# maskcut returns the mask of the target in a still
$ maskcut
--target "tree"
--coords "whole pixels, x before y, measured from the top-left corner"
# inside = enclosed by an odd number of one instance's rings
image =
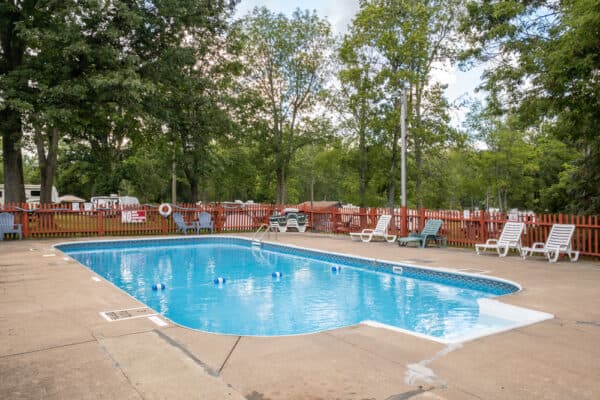
[[[543,125],[546,130],[580,152],[581,157],[577,157],[568,169],[572,180],[567,193],[572,211],[595,213],[600,212],[600,186],[596,172],[600,165],[600,142],[597,127],[600,122],[600,81],[597,76],[600,65],[600,11],[596,0],[572,0],[560,2],[542,0],[533,2],[506,1],[472,2],[468,4],[468,14],[462,25],[462,30],[470,40],[470,48],[462,55],[462,59],[469,62],[486,61],[492,66],[486,72],[483,86],[489,93],[489,106],[497,114],[513,113],[518,116],[522,128],[537,129]]]
[[[276,15],[264,8],[256,9],[241,21],[241,30],[245,36],[242,56],[247,68],[243,84],[257,96],[254,125],[263,128],[257,137],[266,151],[265,157],[269,157],[276,177],[277,203],[286,203],[286,188],[290,164],[297,149],[313,142],[320,132],[311,129],[311,122],[319,111],[319,95],[325,86],[332,49],[332,41],[329,24],[312,12],[296,10],[290,19],[281,14]]]
[[[143,77],[153,82],[156,86],[156,90],[147,102],[151,113],[159,123],[161,130],[165,132],[171,142],[170,151],[178,170],[182,172],[189,187],[187,198],[194,202],[199,200],[200,185],[213,170],[215,157],[211,152],[216,148],[210,143],[233,130],[232,124],[229,117],[228,100],[232,74],[239,70],[237,62],[230,53],[235,43],[226,33],[229,7],[223,2],[188,2],[187,6],[176,10],[170,17],[174,22],[164,30],[168,38],[159,46],[155,60],[147,65],[143,70]],[[171,32],[177,32],[171,38]]]
[[[448,137],[446,103],[442,95],[442,88],[431,81],[431,73],[436,63],[451,61],[455,54],[455,28],[458,5],[457,1],[429,1],[425,2],[378,0],[362,1],[360,9],[353,22],[351,37],[347,39],[355,54],[368,54],[375,51],[375,56],[363,57],[364,61],[371,60],[372,65],[371,70],[375,71],[374,81],[379,87],[381,104],[380,109],[385,116],[383,131],[385,132],[390,154],[387,190],[389,208],[394,206],[400,154],[399,140],[400,136],[400,90],[407,90],[411,146],[416,168],[415,180],[416,202],[418,206],[422,206],[422,174],[425,152],[435,145],[444,144]]]
[[[7,16],[8,39],[2,41],[9,50],[17,45],[21,55],[7,60],[5,69],[12,68],[4,78],[9,89],[5,93],[7,106],[3,109],[16,117],[6,118],[14,128],[3,130],[13,132],[10,140],[2,141],[8,146],[18,143],[23,126],[32,133],[37,150],[42,189],[41,201],[48,203],[56,169],[59,141],[71,139],[89,147],[91,151],[98,153],[95,159],[105,161],[102,172],[110,176],[105,190],[116,191],[119,186],[118,175],[112,173],[117,163],[123,159],[122,152],[152,117],[145,100],[160,95],[165,84],[154,80],[153,68],[181,49],[185,41],[217,31],[224,23],[224,14],[230,2],[182,0],[131,2],[83,2],[68,0],[41,5],[35,2],[3,3],[0,12]],[[11,162],[13,152],[7,151],[4,159]],[[201,40],[194,43],[199,49],[204,46]],[[178,83],[186,77],[178,75]],[[196,60],[192,58],[188,65],[193,65]]]
[[[18,26],[26,20],[28,16],[33,17],[36,1],[32,0],[26,0],[21,2],[3,1],[0,5],[0,43],[1,47],[0,60],[0,130],[2,134],[2,143],[5,198],[5,202],[25,202],[25,197],[21,148],[23,143],[23,134],[21,113],[29,107],[18,99],[17,93],[28,93],[28,80],[26,75],[21,72],[27,46],[20,34]]]
[[[178,168],[183,172],[189,186],[189,198],[193,203],[199,200],[199,186],[201,181],[208,177],[213,170],[215,157],[212,153],[216,147],[210,144],[223,136],[232,132],[233,128],[228,109],[228,93],[231,73],[236,71],[236,64],[221,56],[220,42],[218,37],[211,38],[206,34],[195,39],[195,43],[188,47],[180,46],[172,49],[155,67],[154,72],[155,82],[159,82],[160,95],[152,98],[150,103],[155,115],[160,121],[171,141],[173,149],[173,156]]]
[[[341,85],[340,96],[341,114],[343,118],[342,129],[349,133],[349,137],[353,138],[352,143],[357,143],[359,162],[359,207],[366,207],[366,202],[368,178],[368,147],[375,139],[374,129],[377,125],[379,103],[381,99],[381,95],[374,81],[376,76],[373,67],[376,63],[377,54],[373,49],[367,48],[357,51],[352,35],[346,35],[340,48],[339,55],[343,66],[339,73],[339,78]]]

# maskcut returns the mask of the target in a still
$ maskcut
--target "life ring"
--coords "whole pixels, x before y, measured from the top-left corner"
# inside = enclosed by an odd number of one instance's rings
[[[158,210],[159,214],[164,217],[166,218],[167,217],[172,213],[172,208],[170,204],[166,203],[162,203],[159,207]]]

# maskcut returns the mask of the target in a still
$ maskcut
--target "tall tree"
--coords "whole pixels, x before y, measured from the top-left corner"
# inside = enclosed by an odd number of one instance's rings
[[[158,118],[170,139],[172,144],[177,168],[183,172],[189,186],[189,198],[193,203],[200,199],[199,189],[202,180],[209,176],[214,167],[214,148],[212,142],[233,131],[228,109],[231,75],[238,70],[237,63],[224,54],[227,46],[223,30],[226,23],[223,18],[221,29],[203,33],[195,37],[186,36],[186,43],[171,49],[153,68],[154,81],[159,83],[159,96],[155,96],[149,101],[154,114]]]
[[[328,75],[333,43],[328,22],[319,18],[316,14],[305,11],[296,10],[290,19],[281,14],[277,15],[264,8],[258,8],[241,21],[241,28],[246,40],[244,45],[243,59],[247,66],[245,83],[249,89],[253,90],[258,99],[254,123],[265,128],[258,138],[268,152],[266,156],[271,158],[276,179],[277,203],[286,203],[286,186],[289,175],[289,167],[296,150],[314,141],[320,133],[311,129],[311,122],[319,111],[318,106],[319,94],[324,88]]]
[[[431,74],[437,63],[452,61],[455,55],[455,26],[458,9],[458,2],[433,0],[417,2],[408,0],[371,0],[361,2],[360,9],[352,24],[351,42],[356,54],[375,50],[378,56],[372,57],[373,67],[377,72],[375,82],[380,85],[383,96],[381,110],[386,114],[385,130],[390,153],[388,180],[388,207],[394,207],[400,157],[400,94],[401,90],[407,90],[410,132],[409,138],[412,148],[416,171],[415,176],[416,200],[417,206],[422,206],[422,190],[421,186],[424,154],[432,145],[444,143],[448,137],[447,125],[446,102],[442,95],[442,88],[431,80]]]
[[[483,86],[489,93],[489,104],[497,114],[515,113],[519,117],[522,128],[538,130],[541,125],[581,153],[569,170],[571,184],[568,193],[571,211],[596,213],[600,212],[600,179],[596,172],[600,166],[600,142],[597,128],[600,123],[600,81],[597,76],[600,65],[600,9],[596,0],[571,0],[558,2],[546,0],[530,2],[511,1],[472,2],[468,4],[469,13],[461,27],[470,40],[470,48],[462,55],[465,61],[487,61],[491,67],[485,73]]]
[[[171,0],[167,1],[113,2],[64,0],[57,2],[3,2],[1,11],[9,18],[8,28],[19,32],[13,34],[22,55],[17,66],[3,79],[11,85],[4,93],[8,112],[13,112],[18,118],[7,118],[16,129],[9,130],[19,133],[17,122],[32,132],[38,155],[42,189],[41,202],[49,202],[57,163],[58,146],[61,139],[71,138],[86,144],[106,163],[102,173],[111,176],[110,192],[118,189],[119,181],[116,174],[112,174],[115,164],[122,159],[122,151],[148,121],[152,110],[144,109],[145,99],[156,97],[165,86],[164,82],[157,82],[149,71],[176,52],[189,38],[199,38],[220,28],[224,23],[224,11],[232,3],[223,1]],[[9,147],[16,143],[12,136],[2,142]],[[184,81],[186,77],[179,75],[169,83]],[[11,163],[12,154],[9,150],[4,159]],[[199,47],[205,46],[201,40],[195,43]],[[193,57],[187,66],[193,65],[196,61]],[[171,92],[178,89],[170,84]],[[2,40],[11,45],[10,40]]]
[[[359,157],[359,207],[367,207],[366,201],[368,178],[368,146],[374,139],[374,131],[379,114],[378,110],[381,95],[375,82],[376,72],[373,67],[376,63],[377,52],[370,48],[356,49],[354,45],[353,36],[350,34],[345,36],[339,51],[342,68],[339,72],[339,77],[341,84],[341,101],[336,102],[341,108],[340,112],[343,117],[342,129],[347,132],[352,139],[351,143],[356,143]]]
[[[21,150],[23,143],[22,112],[27,111],[29,107],[19,99],[19,94],[29,92],[28,76],[21,71],[26,55],[27,45],[20,33],[20,27],[29,18],[33,19],[36,9],[36,0],[26,0],[24,1],[4,1],[0,3],[0,43],[1,47],[0,58],[0,129],[2,136],[5,202],[25,202],[25,196],[23,174],[23,166]]]

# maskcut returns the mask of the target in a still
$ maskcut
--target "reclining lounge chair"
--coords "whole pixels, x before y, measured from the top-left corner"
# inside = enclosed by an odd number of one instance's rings
[[[382,215],[379,219],[375,228],[373,229],[365,229],[360,232],[351,232],[350,234],[352,239],[359,239],[365,242],[369,242],[376,237],[380,237],[391,243],[396,240],[396,235],[388,235],[388,227],[392,217],[391,215]]]
[[[521,236],[525,228],[525,223],[507,222],[504,226],[499,239],[489,239],[483,244],[475,244],[476,255],[480,255],[482,250],[484,251],[488,249],[495,249],[500,257],[505,257],[511,248],[521,252]]]
[[[434,219],[428,219],[421,233],[412,233],[406,237],[402,237],[398,239],[398,246],[405,246],[409,243],[413,242],[418,243],[419,246],[423,248],[426,247],[428,240],[433,240],[439,245],[440,241],[445,246],[445,238],[438,236],[438,232],[443,222],[442,220]]]
[[[536,253],[539,253],[547,256],[549,262],[557,262],[560,253],[567,254],[571,262],[576,262],[579,256],[579,251],[572,250],[571,245],[571,240],[575,230],[575,225],[569,224],[554,224],[545,243],[539,242],[534,243],[532,247],[523,247],[521,250],[521,254],[524,259],[529,255]]]

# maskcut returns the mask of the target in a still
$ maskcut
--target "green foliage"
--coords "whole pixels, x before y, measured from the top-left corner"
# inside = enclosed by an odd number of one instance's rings
[[[353,22],[351,33],[345,37],[339,54],[346,67],[339,74],[349,96],[348,110],[357,117],[361,117],[353,131],[358,133],[360,153],[364,159],[367,129],[376,132],[375,139],[385,146],[389,155],[387,192],[389,208],[396,204],[396,188],[399,174],[400,156],[399,134],[400,130],[400,94],[404,89],[407,93],[410,156],[414,159],[415,173],[414,201],[419,205],[423,204],[423,182],[427,177],[427,160],[434,162],[432,155],[437,154],[449,138],[447,103],[443,96],[443,87],[430,81],[434,63],[452,61],[456,52],[454,38],[458,2],[438,1],[421,2],[373,0],[361,2],[361,7]],[[365,181],[364,161],[361,165],[361,181]]]
[[[570,149],[579,151],[578,161],[565,167],[560,174],[560,185],[556,174],[552,182],[566,189],[565,175],[571,176],[568,202],[559,202],[555,190],[543,190],[544,193],[554,193],[552,201],[540,201],[543,208],[565,207],[578,212],[599,212],[597,199],[600,195],[600,189],[590,172],[600,164],[597,144],[599,140],[598,127],[600,123],[600,81],[597,76],[600,65],[600,8],[596,0],[570,0],[564,2],[542,1],[525,2],[511,1],[485,2],[473,2],[468,5],[469,15],[463,22],[462,29],[470,40],[471,48],[463,54],[463,60],[494,60],[493,67],[487,70],[483,87],[489,91],[489,107],[496,113],[511,113],[517,116],[521,129],[536,128],[542,123],[555,138],[562,140]]]
[[[457,58],[459,1],[363,0],[349,31],[336,47],[327,22],[312,12],[297,10],[290,18],[260,8],[228,27],[226,2],[187,0],[131,2],[64,1],[43,3],[28,1],[0,3],[0,34],[4,49],[0,54],[0,107],[3,150],[0,177],[49,184],[56,170],[58,191],[86,198],[118,192],[137,196],[143,202],[161,202],[170,198],[171,173],[175,159],[178,201],[223,201],[236,199],[278,203],[328,199],[368,206],[397,205],[400,162],[400,91],[407,83],[408,133],[408,206],[434,208],[523,208],[538,211],[600,212],[599,86],[598,82],[600,13],[597,3],[591,0],[547,1],[488,1],[468,3],[461,29],[470,47],[461,55],[464,63],[493,60],[482,87],[490,93],[485,108],[474,106],[465,132],[450,127],[445,88],[431,80],[434,69],[441,63],[451,64]],[[335,60],[338,80],[331,80]],[[20,149],[26,149],[21,163]]]
[[[318,119],[320,96],[329,73],[329,57],[333,43],[328,22],[319,18],[314,12],[296,10],[290,19],[282,14],[277,15],[264,8],[257,8],[240,22],[239,31],[244,38],[242,56],[245,61],[244,88],[251,90],[254,97],[253,118],[249,117],[248,121],[255,128],[250,131],[275,175],[277,188],[277,203],[286,202],[287,184],[290,172],[290,164],[294,158],[297,150],[322,138],[320,126],[323,121]]]

